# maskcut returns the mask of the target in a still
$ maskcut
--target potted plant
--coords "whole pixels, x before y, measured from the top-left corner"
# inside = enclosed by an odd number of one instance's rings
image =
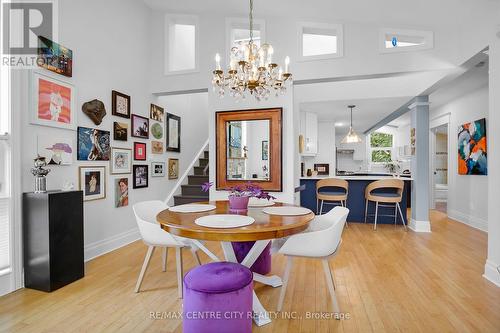
[[[230,188],[230,193],[228,197],[229,201],[229,205],[231,210],[248,210],[248,203],[250,198],[253,197],[260,199],[276,199],[267,192],[263,191],[261,187],[250,182],[243,185],[238,185]],[[212,182],[208,182],[201,185],[203,191],[208,192],[210,188],[213,184]]]

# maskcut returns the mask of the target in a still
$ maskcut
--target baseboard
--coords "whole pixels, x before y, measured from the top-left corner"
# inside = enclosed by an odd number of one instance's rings
[[[500,273],[498,270],[499,264],[494,263],[490,260],[488,258],[485,264],[485,271],[483,275],[484,279],[485,278],[496,285],[496,286],[500,287]]]
[[[452,209],[448,209],[448,217],[451,219],[469,226],[480,230],[486,232],[488,232],[488,224],[487,220],[465,214],[458,211]]]
[[[138,228],[132,229],[105,239],[86,245],[84,249],[84,257],[86,262],[104,254],[112,251],[129,244],[141,238]]]
[[[409,227],[412,231],[417,232],[424,232],[428,233],[432,231],[431,230],[430,221],[420,221],[412,219],[410,219],[408,228]]]

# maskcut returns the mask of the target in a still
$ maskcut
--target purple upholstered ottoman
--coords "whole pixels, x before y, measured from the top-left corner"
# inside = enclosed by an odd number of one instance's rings
[[[184,278],[183,321],[183,333],[222,333],[226,332],[230,333],[239,332],[244,333],[251,332],[252,326],[253,273],[241,264],[228,262],[214,262],[196,267],[186,274]]]
[[[251,271],[257,273],[264,275],[270,273],[271,269],[271,242],[270,242],[255,262],[250,268]],[[249,252],[255,242],[251,241],[246,242],[232,242],[233,249],[235,253],[237,260],[241,263]]]

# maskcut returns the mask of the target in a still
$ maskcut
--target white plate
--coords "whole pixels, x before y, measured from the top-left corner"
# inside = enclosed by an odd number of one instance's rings
[[[206,227],[215,228],[234,228],[246,226],[251,224],[255,222],[254,218],[247,216],[243,215],[223,214],[216,214],[214,215],[210,215],[201,217],[195,220],[195,224]]]
[[[276,203],[275,202],[270,200],[264,199],[258,199],[253,197],[251,198],[250,198],[248,206],[251,207],[265,207],[272,206]]]
[[[184,213],[190,213],[203,212],[212,210],[216,209],[216,206],[207,204],[183,204],[185,205],[181,205],[170,207],[169,210],[173,212]]]
[[[305,215],[311,213],[311,210],[303,207],[285,206],[280,206],[278,207],[272,207],[264,208],[263,211],[264,213],[272,215],[294,216],[301,215]]]

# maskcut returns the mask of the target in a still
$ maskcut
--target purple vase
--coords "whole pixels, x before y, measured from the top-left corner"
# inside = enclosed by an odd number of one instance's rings
[[[228,197],[229,201],[229,208],[232,210],[247,210],[248,208],[249,197],[247,196],[233,196],[231,195]]]

